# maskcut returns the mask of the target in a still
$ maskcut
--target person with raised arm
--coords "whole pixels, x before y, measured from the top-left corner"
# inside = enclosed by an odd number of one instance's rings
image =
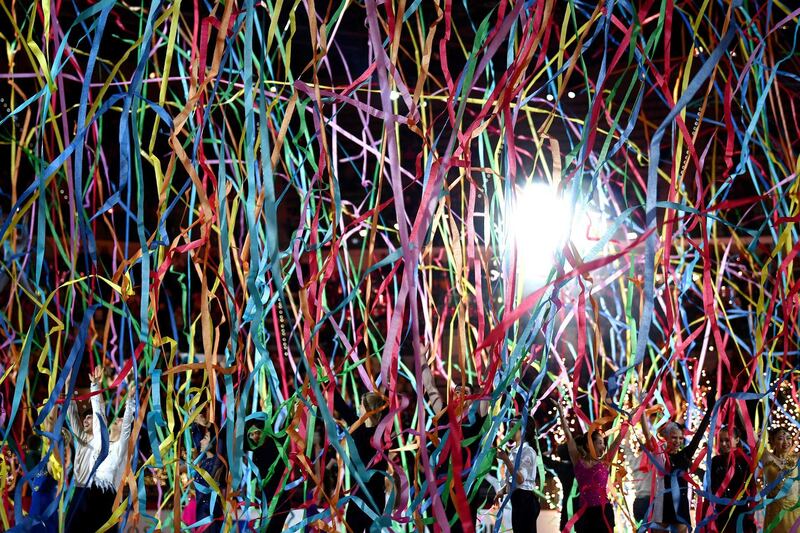
[[[497,455],[505,465],[508,473],[505,490],[511,490],[512,522],[513,533],[537,533],[537,520],[540,513],[540,504],[536,492],[537,458],[536,449],[538,434],[535,421],[529,417],[524,430],[524,438],[520,439],[514,451],[514,460],[505,451],[499,450]]]
[[[93,512],[89,529],[93,531],[103,526],[112,517],[114,510],[114,502],[126,468],[128,465],[127,458],[132,429],[135,406],[135,391],[127,386],[128,394],[122,419],[118,417],[110,424],[108,432],[109,445],[107,454],[97,468],[91,487],[92,503]],[[108,531],[115,532],[118,528],[115,523]]]
[[[252,420],[247,422],[245,435],[244,450],[252,452],[252,464],[257,468],[264,508],[268,510],[275,499],[272,514],[262,514],[261,529],[267,533],[274,533],[283,531],[285,520],[291,510],[289,492],[281,489],[285,465],[284,460],[280,457],[279,448],[284,445],[276,439],[273,429],[268,420]]]
[[[575,478],[578,483],[580,506],[577,512],[579,516],[574,528],[577,533],[585,532],[590,533],[606,531],[613,532],[615,527],[614,511],[608,496],[608,482],[612,457],[607,456],[605,439],[600,431],[594,430],[574,438],[562,406],[560,402],[556,402],[571,461],[574,467]],[[625,432],[620,431],[610,449],[617,450]]]
[[[693,437],[689,444],[684,446],[684,433],[681,427],[674,422],[668,423],[662,432],[666,439],[665,451],[667,460],[662,471],[664,480],[662,525],[671,531],[687,532],[691,525],[691,517],[688,493],[688,476],[692,472],[694,459],[710,421],[712,409],[710,404]]]
[[[372,441],[379,423],[386,413],[386,401],[376,392],[367,392],[361,396],[360,415],[355,408],[344,400],[338,390],[334,388],[334,407],[340,418],[348,425],[348,429],[355,445],[355,450],[348,450],[351,458],[359,460],[370,474],[367,480],[362,480],[367,490],[366,495],[355,482],[353,494],[360,498],[365,506],[370,506],[377,516],[383,515],[386,498],[385,479],[379,472],[388,470],[388,463],[379,450],[372,446]],[[368,532],[373,521],[363,509],[352,499],[348,504],[345,519],[348,529],[355,533],[363,533]],[[361,424],[357,424],[362,417],[364,418]],[[376,505],[371,507],[370,500]]]
[[[101,445],[101,424],[106,425],[106,418],[104,408],[104,401],[99,393],[103,372],[102,366],[96,366],[93,371],[89,373],[92,409],[86,411],[79,416],[77,405],[74,399],[70,403],[67,414],[70,427],[74,436],[75,455],[74,453],[73,471],[76,487],[70,502],[65,531],[79,533],[87,531],[92,522],[93,506],[90,501],[91,474],[99,457]]]
[[[450,432],[450,410],[455,414],[454,423],[458,424],[461,432],[462,481],[466,481],[472,469],[478,466],[476,460],[480,452],[482,436],[489,409],[489,402],[485,399],[480,400],[475,411],[471,412],[473,402],[471,398],[472,390],[469,385],[453,386],[451,405],[447,407],[436,385],[427,362],[422,369],[423,386],[431,406],[439,418],[437,424],[439,442]],[[450,486],[441,494],[446,501],[445,510],[452,532],[462,532],[464,517],[459,516],[454,498],[455,493]],[[475,492],[476,496],[468,501],[471,523],[476,526],[478,511],[486,502],[489,491],[484,488],[489,482],[484,482]],[[453,458],[451,454],[448,462],[440,458],[436,470],[439,478],[446,481],[448,477],[448,468],[452,463]],[[469,488],[465,486],[465,491],[469,492]],[[492,495],[489,501],[495,499]]]
[[[655,437],[651,431],[649,418],[652,413],[658,413],[661,409],[660,405],[645,410],[640,419],[640,424],[644,438],[640,444],[641,448],[637,470],[634,474],[636,497],[633,503],[633,514],[639,528],[643,531],[649,530],[648,524],[660,524],[663,519],[663,504],[664,480],[663,472],[667,461],[666,445]]]

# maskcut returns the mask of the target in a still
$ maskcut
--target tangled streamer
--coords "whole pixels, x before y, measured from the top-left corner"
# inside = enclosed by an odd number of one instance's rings
[[[0,231],[0,353],[3,455],[3,529],[26,524],[25,507],[35,477],[53,458],[62,465],[53,512],[63,521],[76,485],[66,460],[71,438],[65,412],[71,401],[86,405],[91,394],[86,376],[96,365],[106,369],[101,394],[117,413],[130,395],[136,402],[130,451],[111,524],[148,530],[188,527],[181,514],[194,492],[181,478],[193,475],[191,429],[199,420],[213,428],[226,474],[209,486],[225,510],[224,526],[278,508],[277,497],[262,501],[259,486],[276,483],[301,513],[289,530],[344,528],[346,504],[358,506],[379,526],[398,530],[447,529],[449,504],[463,511],[487,479],[501,478],[494,455],[521,416],[532,415],[549,447],[561,439],[551,406],[562,397],[576,412],[576,424],[624,431],[652,405],[661,405],[660,422],[683,419],[689,428],[713,405],[712,427],[737,414],[754,449],[763,450],[762,432],[775,425],[797,430],[798,250],[798,14],[792,3],[736,1],[355,1],[47,0],[31,3],[11,0],[2,4]],[[361,491],[375,466],[358,458],[334,395],[353,405],[374,391],[385,405],[373,442],[385,467],[387,506],[377,512]],[[439,437],[445,418],[435,407],[428,371],[452,414],[455,387],[469,385],[469,398],[490,408],[473,458]],[[277,444],[279,460],[268,473],[255,470],[246,450],[246,425],[256,421]],[[29,434],[46,438],[40,463],[27,464]]]

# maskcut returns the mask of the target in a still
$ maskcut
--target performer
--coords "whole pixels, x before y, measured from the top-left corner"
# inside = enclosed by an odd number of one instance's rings
[[[90,514],[87,518],[88,531],[95,531],[104,525],[111,517],[114,511],[114,501],[127,465],[127,459],[135,406],[135,396],[134,391],[127,387],[129,392],[126,400],[124,413],[122,419],[118,418],[109,426],[109,445],[107,455],[99,465],[92,480],[89,495],[91,508]],[[100,395],[92,397],[93,407],[96,411],[102,410]],[[116,532],[119,528],[116,524],[106,531]],[[93,438],[93,442],[98,443],[99,439],[99,435]]]
[[[31,504],[28,515],[31,521],[27,529],[32,532],[43,533],[54,533],[58,532],[59,512],[58,506],[47,516],[47,510],[51,503],[57,498],[58,484],[62,478],[65,468],[69,463],[69,448],[68,444],[65,448],[65,459],[63,463],[59,458],[58,448],[54,447],[47,460],[47,465],[35,475],[31,481]],[[50,447],[50,439],[33,435],[28,438],[28,452],[26,456],[26,462],[29,470],[36,466],[42,459],[44,451]],[[57,412],[54,407],[48,414],[42,425],[43,432],[53,434]]]
[[[545,466],[553,471],[558,478],[561,485],[562,490],[559,531],[564,531],[574,511],[579,507],[578,488],[575,481],[574,468],[571,461],[567,444],[559,444],[556,450],[557,460],[547,456],[542,456],[542,460]]]
[[[269,533],[282,531],[285,520],[291,509],[289,505],[289,492],[281,490],[281,488],[285,465],[279,454],[279,448],[281,444],[277,442],[271,428],[263,431],[262,421],[252,420],[247,423],[244,450],[252,452],[252,463],[257,469],[263,497],[262,504],[262,516],[267,518],[261,521],[262,529],[265,523],[267,528],[261,530]],[[273,513],[267,516],[266,511],[271,505],[277,495]]]
[[[788,533],[795,531],[796,525],[800,523],[800,479],[797,458],[790,453],[793,447],[792,436],[786,428],[776,428],[769,432],[769,444],[772,452],[767,452],[764,461],[764,475],[766,487],[771,488],[764,521],[764,530],[773,533]]]
[[[636,495],[633,506],[634,517],[639,527],[649,531],[648,524],[660,524],[663,520],[663,510],[664,476],[660,474],[667,462],[666,446],[665,442],[660,441],[652,435],[649,421],[650,413],[660,411],[660,405],[647,410],[640,418],[640,423],[645,440],[641,443],[641,454],[634,476]]]
[[[461,453],[463,461],[462,479],[466,480],[472,469],[478,466],[476,460],[480,452],[483,429],[489,409],[488,401],[482,399],[471,413],[472,401],[469,397],[472,393],[471,386],[455,386],[452,391],[453,403],[446,411],[444,402],[435,383],[429,367],[425,364],[422,370],[423,385],[431,405],[435,413],[442,413],[437,423],[439,442],[448,434],[450,439],[450,408],[455,416],[455,423],[459,424],[461,432]],[[488,501],[493,501],[494,497],[485,487],[488,483],[485,479],[475,492],[476,496],[469,500],[470,519],[477,529],[477,517],[479,509]],[[445,511],[451,526],[451,531],[456,533],[462,531],[464,517],[459,516],[453,497],[454,492],[446,489],[443,495],[447,500]],[[448,468],[453,462],[442,456],[437,467],[438,478],[448,479]],[[470,491],[467,486],[464,491]],[[480,474],[476,479],[481,479]]]
[[[502,450],[498,450],[498,456],[505,464],[509,474],[506,487],[514,487],[511,494],[512,516],[512,529],[514,533],[537,533],[537,520],[540,513],[540,504],[536,493],[537,455],[535,450],[538,433],[534,420],[529,418],[526,425],[523,439],[517,443],[513,460]],[[513,473],[515,480],[510,479]],[[518,463],[519,469],[515,468]]]
[[[557,405],[571,460],[573,464],[580,494],[580,516],[574,529],[579,533],[586,532],[614,531],[615,521],[613,507],[610,503],[607,489],[611,458],[606,456],[606,444],[601,432],[596,431],[573,438],[572,434],[561,404],[557,401]],[[618,449],[618,445],[625,433],[620,432],[610,449]],[[591,449],[589,442],[591,438]]]
[[[642,448],[635,468],[632,474],[635,494],[635,498],[633,502],[632,509],[633,516],[638,528],[650,521],[648,517],[650,507],[653,500],[653,469],[646,452]]]
[[[673,527],[681,533],[688,531],[691,524],[691,520],[688,493],[688,475],[692,471],[694,458],[703,436],[709,424],[712,410],[710,404],[692,439],[688,445],[684,446],[684,438],[683,431],[679,425],[673,422],[669,423],[665,428],[667,463],[659,470],[665,472],[664,479],[663,512],[662,524]],[[677,493],[677,499],[673,496]]]
[[[740,502],[753,494],[751,479],[752,468],[745,454],[740,447],[740,434],[738,428],[723,426],[718,433],[717,441],[719,454],[712,458],[711,469],[711,489],[716,497],[731,500],[730,503],[716,503],[715,508],[716,515],[715,522],[719,533],[754,533],[756,529],[756,524],[747,502]]]
[[[202,426],[195,424],[192,428],[192,437],[199,456],[195,460],[197,466],[193,477],[196,494],[196,517],[198,521],[211,517],[210,525],[204,527],[200,530],[210,533],[216,533],[220,531],[223,514],[221,502],[216,497],[208,482],[203,476],[202,472],[207,473],[219,486],[223,478],[224,472],[224,466],[211,443],[215,440],[213,432],[214,425]]]
[[[74,399],[70,404],[67,415],[70,427],[74,436],[74,444],[75,450],[73,468],[73,475],[76,486],[70,502],[68,515],[65,530],[80,533],[87,531],[89,522],[85,522],[93,512],[88,496],[89,478],[99,457],[101,442],[101,424],[106,425],[106,420],[102,399],[98,393],[103,374],[102,366],[97,366],[89,375],[93,409],[84,412],[79,417],[77,405]]]
[[[351,457],[356,455],[366,468],[372,471],[368,479],[362,480],[367,489],[368,494],[359,494],[360,490],[356,489],[355,494],[359,495],[365,505],[370,505],[370,499],[376,503],[372,509],[378,515],[383,515],[386,496],[385,485],[385,478],[379,473],[387,471],[388,465],[386,459],[381,456],[381,452],[374,448],[371,442],[378,424],[385,414],[386,405],[380,395],[374,392],[368,392],[362,395],[361,402],[362,415],[366,417],[364,423],[353,429],[359,418],[356,410],[343,399],[337,390],[334,390],[334,408],[345,422],[350,426],[350,433],[355,445],[356,450],[350,450]],[[373,521],[368,515],[351,500],[348,507],[345,519],[349,530],[355,533],[363,533],[368,532]]]

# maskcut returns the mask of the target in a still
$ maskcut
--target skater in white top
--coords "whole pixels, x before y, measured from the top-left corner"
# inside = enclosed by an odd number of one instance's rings
[[[96,395],[92,397],[92,404],[93,410],[87,411],[81,417],[75,399],[71,402],[67,412],[69,424],[73,434],[75,451],[73,466],[73,474],[76,485],[75,490],[70,502],[69,511],[66,522],[66,531],[87,531],[86,521],[94,511],[89,496],[90,476],[99,455],[101,434],[101,425],[106,426],[106,418],[101,395],[98,393],[103,374],[103,367],[97,366],[89,375],[91,393]]]
[[[503,492],[511,489],[512,523],[512,529],[514,533],[528,532],[537,533],[537,520],[540,513],[540,503],[536,494],[537,460],[536,448],[537,430],[535,421],[529,417],[524,427],[524,435],[513,452],[513,460],[502,450],[498,451],[498,456],[505,464],[509,473],[509,478]]]
[[[108,453],[98,467],[92,482],[92,494],[96,496],[96,521],[92,526],[91,530],[98,529],[110,518],[114,510],[114,501],[124,473],[127,466],[127,458],[135,408],[135,391],[128,387],[128,393],[123,417],[115,419],[109,427],[108,435],[109,440]],[[115,525],[106,531],[117,532],[117,526]],[[92,439],[97,443],[99,448],[100,443],[99,439]]]

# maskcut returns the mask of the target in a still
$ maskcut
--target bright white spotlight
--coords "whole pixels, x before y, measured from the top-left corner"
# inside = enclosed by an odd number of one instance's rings
[[[607,229],[607,223],[600,214],[590,210],[584,209],[574,212],[569,202],[558,194],[554,188],[543,183],[529,185],[518,192],[509,221],[509,234],[516,249],[518,275],[528,283],[543,283],[554,266],[556,253],[562,249],[568,237],[581,255],[588,253],[605,233]]]
[[[526,280],[543,280],[552,268],[555,254],[567,237],[571,213],[569,207],[554,189],[544,184],[531,184],[520,191],[517,195],[510,221],[510,231],[516,248],[518,271]]]

